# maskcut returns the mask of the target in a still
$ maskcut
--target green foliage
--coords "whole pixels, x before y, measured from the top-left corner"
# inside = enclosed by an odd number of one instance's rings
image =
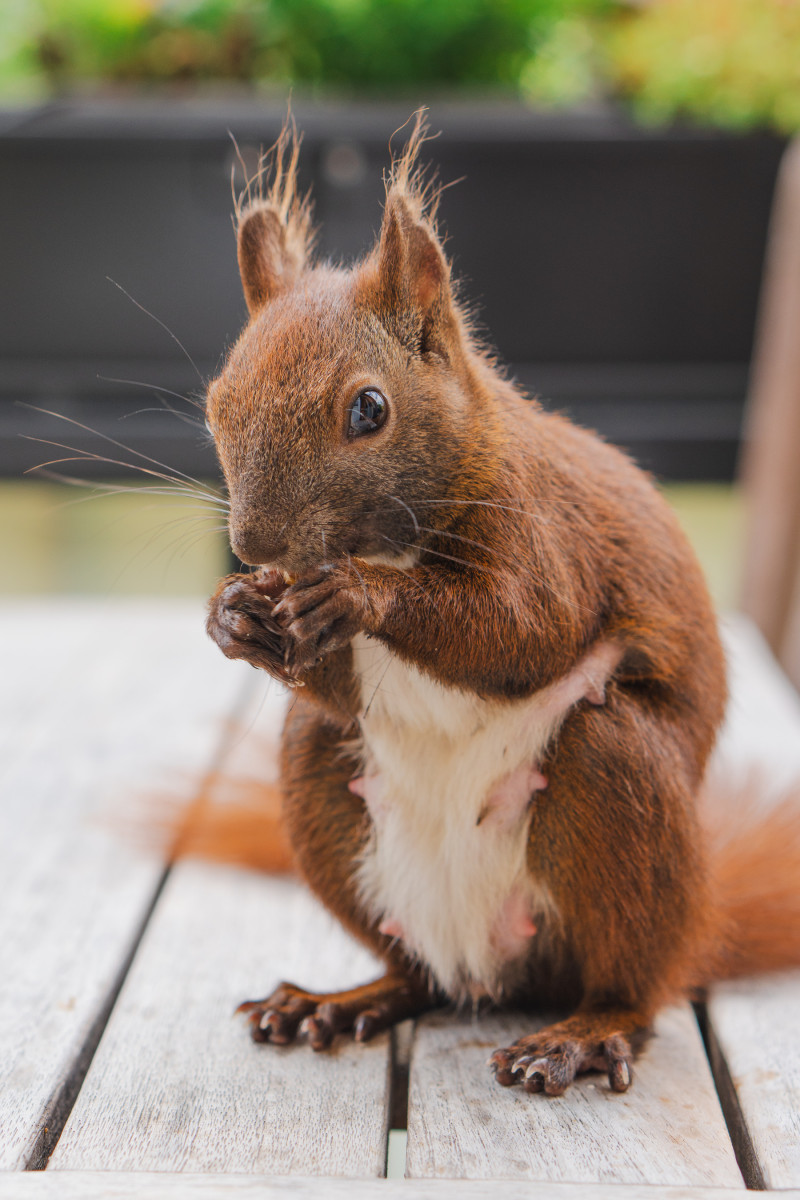
[[[11,6],[0,20],[0,85],[36,78],[55,90],[89,81],[235,80],[330,87],[352,93],[384,92],[421,85],[491,87],[517,91],[541,45],[558,46],[558,27],[607,8],[613,0],[28,0],[28,4],[5,0]],[[559,65],[550,53],[548,92],[559,96]],[[571,98],[575,63],[569,62],[566,92]]]
[[[613,26],[607,40],[609,76],[621,93],[630,98],[639,117],[655,123],[684,115],[736,130],[764,125],[790,134],[800,129],[800,2],[796,0],[658,0]]]
[[[800,130],[800,0],[0,0],[0,92],[25,97],[95,84],[216,80],[331,90],[353,95],[468,87],[505,90],[539,104],[575,103],[609,92],[625,98],[644,121],[659,122],[684,116],[737,129],[764,125],[788,132]]]

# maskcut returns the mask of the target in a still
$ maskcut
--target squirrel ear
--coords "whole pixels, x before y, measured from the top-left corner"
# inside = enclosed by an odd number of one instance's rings
[[[304,269],[314,242],[309,197],[299,194],[297,174],[301,138],[297,134],[292,118],[288,117],[274,146],[260,157],[258,172],[247,184],[236,205],[238,262],[246,302],[251,316],[279,291],[292,285]]]
[[[396,303],[405,300],[424,312],[428,310],[448,283],[448,267],[436,236],[424,221],[415,220],[403,198],[389,194],[386,205],[379,246],[378,270],[380,283]]]
[[[271,298],[281,290],[291,285],[302,270],[304,263],[304,255],[297,244],[291,245],[286,225],[282,223],[278,212],[268,203],[258,202],[243,212],[237,227],[237,256],[244,294],[249,312],[253,316]]]
[[[451,314],[451,301],[448,264],[434,230],[403,194],[390,189],[387,198],[379,243],[377,247],[372,290],[373,304],[380,318],[405,343],[418,350],[441,348],[436,346],[436,333],[448,320]]]

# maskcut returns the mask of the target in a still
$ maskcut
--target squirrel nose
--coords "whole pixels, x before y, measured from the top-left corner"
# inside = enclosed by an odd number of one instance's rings
[[[250,527],[242,527],[230,529],[230,538],[232,550],[242,563],[253,566],[277,563],[288,548],[288,544],[274,537],[270,536],[269,532]]]

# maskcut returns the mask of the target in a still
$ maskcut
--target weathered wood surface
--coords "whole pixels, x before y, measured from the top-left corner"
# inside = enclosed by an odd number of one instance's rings
[[[739,1107],[764,1184],[771,1189],[800,1187],[800,971],[782,977],[726,984],[716,989],[709,1002],[709,1022],[728,1070],[722,1085],[735,1088],[735,1097],[728,1097]]]
[[[51,1161],[51,1168],[242,1172],[377,1176],[384,1172],[388,1121],[389,1039],[385,1034],[363,1048],[344,1038],[334,1051],[317,1055],[305,1044],[284,1048],[251,1044],[243,1019],[231,1016],[238,1000],[265,995],[282,978],[315,988],[350,985],[378,973],[368,955],[349,941],[332,920],[297,883],[196,863],[185,863],[171,876],[66,1129]]]
[[[428,1180],[378,1181],[313,1177],[272,1177],[260,1175],[176,1174],[125,1172],[47,1172],[25,1173],[0,1173],[0,1200],[377,1200],[496,1200],[500,1186],[504,1200],[732,1200],[743,1193],[726,1189],[691,1187],[657,1187],[646,1185],[599,1185],[519,1181]],[[781,1200],[800,1200],[800,1189],[780,1192]]]
[[[800,780],[800,697],[782,672],[755,626],[745,617],[729,616],[722,622],[729,672],[730,697],[725,725],[718,742],[714,764],[734,781],[755,766],[758,770],[758,788],[767,804],[772,803],[784,788]]]
[[[258,688],[259,675],[226,662],[203,638],[200,606],[97,606],[7,605],[0,635],[5,672],[0,687],[3,726],[0,897],[0,1169],[27,1162],[66,1082],[82,1076],[81,1052],[103,1012],[150,905],[162,868],[101,824],[114,801],[154,785],[155,765],[202,770],[218,746],[218,716],[230,711],[245,679],[257,682],[260,729],[277,728],[282,701]],[[389,1196],[395,1186],[375,1183],[386,1157],[388,1038],[364,1048],[343,1041],[332,1056],[252,1045],[231,1009],[243,997],[263,994],[282,976],[313,987],[344,986],[372,976],[375,967],[294,883],[190,862],[174,870],[158,903],[48,1173],[0,1175],[0,1198],[56,1187],[59,1196],[224,1195],[257,1186],[261,1195],[332,1196],[361,1187],[329,1179],[266,1180],[266,1175],[361,1175]],[[699,1184],[742,1189],[690,1012],[686,1009],[664,1014],[662,1031],[639,1062],[635,1087],[624,1096],[611,1095],[598,1075],[554,1101],[496,1087],[484,1063],[491,1050],[532,1025],[504,1017],[473,1024],[435,1017],[421,1025],[414,1047],[407,1165],[411,1175],[457,1176],[456,1184],[418,1179],[401,1186],[407,1196],[488,1195],[479,1178],[520,1176],[502,1186],[520,1197],[536,1177],[538,1196],[648,1196],[648,1184],[686,1184],[660,1197],[715,1196]],[[797,1186],[798,1063],[786,1047],[797,1040],[795,985],[765,983],[721,992],[711,1003],[712,1027],[740,1085],[739,1098],[768,1183]],[[756,757],[786,781],[800,771],[800,704],[747,623],[734,622],[729,636],[734,698],[720,754],[739,772]],[[228,740],[238,760],[255,746],[248,715]],[[625,1184],[620,1191],[593,1186],[598,1180]]]
[[[800,1187],[800,971],[783,976],[727,984],[714,989],[707,1005],[711,1030],[725,1065],[720,1083],[723,1088],[735,1088],[736,1095],[725,1097],[740,1113],[765,1185],[771,1188]],[[733,697],[728,725],[719,751],[722,760],[744,768],[753,758],[763,765],[760,783],[768,803],[780,794],[781,786],[800,780],[800,700],[767,652],[758,632],[748,622],[740,621],[731,626],[728,657],[731,664]]]
[[[485,1062],[493,1050],[536,1028],[536,1020],[523,1016],[494,1017],[476,1022],[435,1015],[419,1023],[411,1060],[407,1171],[414,1178],[521,1178],[552,1181],[681,1184],[743,1188],[693,1014],[687,1005],[660,1014],[656,1034],[636,1064],[634,1087],[623,1095],[613,1094],[599,1074],[577,1080],[564,1097],[554,1099],[528,1095],[519,1088],[501,1088],[493,1082]]]
[[[379,966],[349,938],[298,882],[188,861],[173,869],[72,1115],[51,1162],[51,1168],[294,1173],[377,1177],[385,1171],[390,1057],[388,1034],[363,1048],[346,1039],[330,1054],[317,1055],[305,1043],[286,1048],[251,1043],[243,1018],[233,1019],[233,1008],[243,999],[264,996],[283,978],[319,990],[365,981],[379,973]],[[284,699],[272,692],[255,698],[224,764],[226,774],[247,775],[270,769],[260,747],[282,722]]]
[[[683,1187],[656,1187],[644,1185],[597,1185],[516,1181],[433,1180],[379,1181],[309,1177],[278,1178],[258,1175],[173,1174],[120,1172],[49,1172],[0,1174],[0,1200],[377,1200],[496,1200],[500,1186],[504,1200],[731,1200],[742,1193],[718,1188]],[[800,1190],[781,1191],[781,1200],[800,1200]]]
[[[200,610],[194,605],[97,604],[65,601],[59,603],[30,601],[5,604],[0,610],[2,749],[0,756],[0,1113],[0,1168],[19,1168],[37,1156],[46,1140],[44,1128],[56,1123],[83,1066],[83,1060],[148,911],[162,873],[161,863],[140,851],[108,821],[148,787],[181,782],[166,772],[205,770],[220,738],[219,714],[230,708],[245,677],[239,670],[220,670],[219,655],[205,651]]]

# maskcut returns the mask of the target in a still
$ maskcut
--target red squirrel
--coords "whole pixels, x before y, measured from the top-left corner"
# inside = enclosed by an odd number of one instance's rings
[[[660,1005],[716,978],[800,961],[800,931],[766,947],[744,927],[759,915],[707,849],[695,804],[726,701],[725,662],[703,576],[671,512],[649,478],[620,451],[520,393],[479,340],[455,289],[435,220],[437,194],[417,166],[426,126],[419,113],[408,144],[388,175],[382,223],[374,249],[348,269],[313,260],[310,204],[297,191],[298,140],[285,130],[276,149],[271,181],[237,211],[238,261],[250,320],[207,393],[207,416],[230,495],[230,539],[235,554],[254,571],[223,578],[209,605],[208,632],[225,654],[265,670],[294,690],[282,741],[283,818],[299,871],[330,912],[386,964],[383,978],[343,993],[315,994],[284,982],[267,999],[245,1003],[254,1040],[287,1044],[301,1032],[319,1050],[344,1031],[363,1042],[379,1030],[448,1001],[492,1002],[570,1014],[491,1055],[497,1081],[559,1096],[581,1071],[603,1070],[615,1092],[629,1088],[632,1060]]]

